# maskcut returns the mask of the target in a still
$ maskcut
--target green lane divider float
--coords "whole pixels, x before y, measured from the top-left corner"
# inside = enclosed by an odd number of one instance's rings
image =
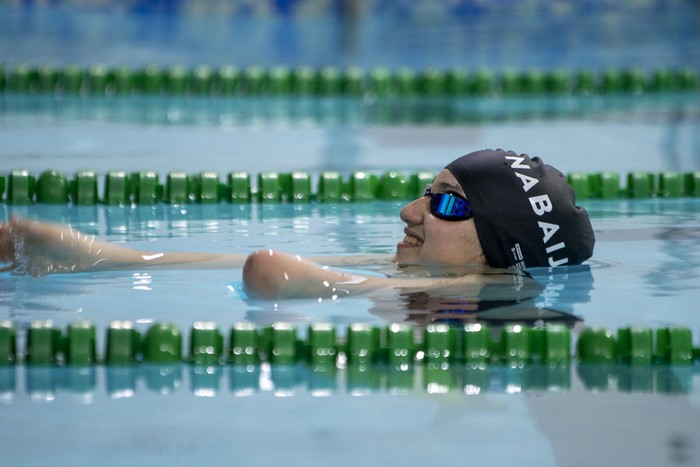
[[[135,93],[166,95],[218,95],[222,96],[241,95],[345,96],[355,97],[369,94],[407,96],[415,95],[434,96],[442,95],[541,94],[641,93],[646,92],[693,91],[700,87],[698,70],[688,67],[679,69],[663,68],[647,71],[635,69],[580,70],[576,71],[554,70],[506,70],[498,72],[482,69],[475,70],[426,68],[421,70],[376,68],[368,70],[352,67],[348,69],[276,66],[267,68],[255,66],[240,68],[230,65],[218,67],[198,66],[193,67],[149,65],[141,68],[113,67],[97,64],[86,67],[71,65],[58,67],[48,64],[35,66],[24,63],[17,63],[7,67],[0,66],[0,90],[9,93],[57,93],[62,94],[121,95]]]
[[[23,387],[34,400],[53,399],[59,391],[78,395],[94,393],[100,380],[112,397],[132,397],[144,379],[145,388],[162,395],[179,390],[187,377],[193,396],[211,397],[221,393],[225,384],[233,397],[268,392],[289,396],[304,390],[315,396],[344,392],[367,395],[382,391],[397,395],[416,391],[437,394],[456,392],[469,395],[492,392],[566,391],[572,387],[574,373],[586,390],[673,394],[690,394],[697,372],[700,349],[693,347],[690,329],[682,327],[660,328],[631,327],[619,329],[616,335],[606,329],[590,328],[583,330],[572,347],[572,330],[560,324],[531,327],[514,324],[492,329],[476,323],[458,327],[435,323],[420,331],[405,323],[380,327],[364,324],[350,325],[340,338],[334,325],[318,323],[307,326],[305,338],[297,337],[298,327],[284,322],[258,328],[250,323],[235,323],[225,333],[215,323],[197,322],[191,328],[186,342],[177,326],[162,321],[140,331],[129,321],[114,321],[107,327],[103,353],[97,352],[95,325],[87,321],[77,321],[60,330],[49,321],[33,321],[26,330],[18,331],[10,321],[0,321],[0,392],[7,403],[18,391],[17,378],[24,378]],[[17,347],[24,333],[24,349]]]
[[[334,326],[324,323],[309,324],[305,338],[300,338],[294,324],[278,323],[259,328],[249,323],[232,324],[226,337],[214,322],[195,322],[190,330],[187,351],[183,351],[183,332],[171,323],[161,322],[151,325],[144,333],[137,331],[133,323],[126,321],[115,321],[107,328],[103,353],[97,352],[95,326],[89,321],[72,322],[64,331],[56,327],[49,321],[34,321],[27,327],[25,349],[17,349],[18,332],[10,321],[1,321],[0,326],[0,366],[9,366],[23,363],[29,366],[88,366],[98,364],[112,365],[193,363],[199,365],[255,365],[265,362],[275,365],[294,365],[300,363],[315,365],[383,365],[402,366],[420,364],[438,368],[453,365],[484,366],[491,365],[521,368],[528,365],[615,364],[638,366],[660,365],[691,366],[700,359],[700,348],[694,347],[690,328],[670,327],[653,330],[645,327],[628,327],[619,329],[616,336],[608,329],[586,328],[578,335],[573,356],[571,330],[562,324],[549,324],[539,327],[511,324],[492,329],[483,324],[469,324],[459,327],[432,323],[419,334],[413,326],[406,324],[390,324],[383,328],[366,324],[355,324],[348,327],[342,339]]]
[[[37,177],[28,171],[18,169],[0,176],[0,200],[11,205],[53,204],[95,205],[101,203],[109,205],[150,205],[162,202],[170,204],[214,204],[223,202],[234,203],[278,203],[282,202],[307,203],[313,200],[324,202],[364,202],[376,200],[410,200],[421,196],[425,186],[435,175],[430,172],[405,173],[394,171],[379,173],[356,171],[345,177],[337,172],[324,172],[318,175],[315,192],[312,187],[312,177],[308,172],[298,171],[288,173],[264,172],[252,177],[248,172],[234,171],[222,178],[217,172],[207,171],[191,174],[180,171],[169,171],[164,180],[154,171],[127,172],[114,169],[103,175],[102,194],[98,193],[98,180],[101,176],[91,170],[77,171],[71,179],[57,170],[46,170]],[[657,174],[649,172],[632,172],[623,180],[618,173],[608,172],[586,173],[570,173],[567,178],[575,190],[579,200],[632,198],[630,199],[700,197],[700,171],[686,173],[665,171]]]

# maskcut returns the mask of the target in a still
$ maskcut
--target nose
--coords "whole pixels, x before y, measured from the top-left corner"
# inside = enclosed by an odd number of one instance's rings
[[[423,216],[427,213],[428,209],[427,197],[421,197],[404,206],[400,212],[400,217],[403,222],[410,226],[421,224],[423,221]]]

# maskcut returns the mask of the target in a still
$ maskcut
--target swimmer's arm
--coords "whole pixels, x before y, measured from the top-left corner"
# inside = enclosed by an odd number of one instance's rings
[[[514,280],[508,275],[480,275],[474,274],[445,278],[397,278],[366,276],[358,273],[334,270],[317,264],[297,256],[270,250],[262,250],[249,255],[243,268],[243,285],[247,296],[256,299],[329,298],[367,294],[382,289],[399,289],[403,292],[418,291],[428,291],[477,297],[482,287],[487,284],[494,283],[508,286]],[[522,298],[536,295],[542,290],[529,278],[518,294]]]
[[[0,225],[0,262],[7,264],[1,269],[37,276],[53,273],[73,273],[138,268],[178,267],[183,268],[239,268],[244,264],[245,255],[190,252],[165,252],[137,250],[99,240],[93,235],[86,234],[67,226],[34,221],[27,221],[12,217],[9,223]]]
[[[100,262],[92,261],[89,271],[97,271],[139,268],[166,268],[189,269],[238,269],[242,267],[245,261],[246,255],[238,254],[232,254],[197,252],[183,252],[169,251],[165,252],[138,250],[131,249],[112,244],[107,244],[101,255]]]

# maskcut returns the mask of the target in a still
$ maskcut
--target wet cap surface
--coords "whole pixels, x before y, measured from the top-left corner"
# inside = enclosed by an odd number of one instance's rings
[[[498,149],[477,151],[458,158],[446,167],[459,182],[472,206],[478,236],[488,263],[492,267],[521,269],[579,264],[592,256],[595,239],[588,215],[584,208],[576,206],[574,192],[561,172],[543,162],[540,158]]]

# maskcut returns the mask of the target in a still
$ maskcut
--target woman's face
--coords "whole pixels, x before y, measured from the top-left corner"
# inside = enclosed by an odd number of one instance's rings
[[[440,219],[431,214],[429,204],[430,200],[429,196],[424,196],[406,205],[401,211],[400,217],[406,224],[404,239],[397,244],[397,249],[395,260],[400,265],[423,264],[463,265],[470,264],[486,264],[486,260],[481,247],[473,218],[460,221],[448,221]],[[465,193],[453,175],[447,169],[443,169],[433,180],[431,193],[454,193],[465,198]]]

